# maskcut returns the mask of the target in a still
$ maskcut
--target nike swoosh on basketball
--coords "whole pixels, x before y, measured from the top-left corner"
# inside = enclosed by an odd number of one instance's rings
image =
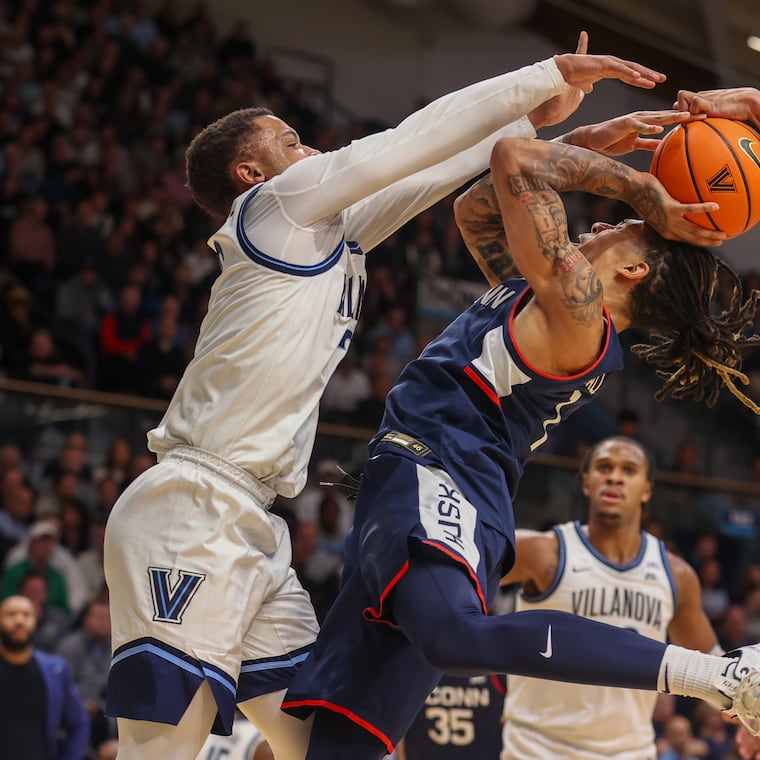
[[[754,146],[754,141],[749,138],[744,137],[739,139],[738,143],[743,152],[760,168],[760,157],[755,153]]]
[[[548,628],[547,639],[546,650],[542,652],[538,652],[541,656],[547,659],[551,658],[553,653],[552,646],[552,627],[550,624]]]

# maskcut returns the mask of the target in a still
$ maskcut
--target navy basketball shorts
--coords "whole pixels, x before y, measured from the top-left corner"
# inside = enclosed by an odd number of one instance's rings
[[[455,563],[470,580],[484,614],[496,594],[506,552],[511,552],[511,541],[503,534],[478,520],[476,508],[464,497],[446,471],[421,464],[419,457],[385,451],[367,461],[358,495],[354,527],[348,541],[346,562],[341,590],[322,627],[314,648],[298,671],[283,702],[284,710],[304,718],[316,707],[338,712],[373,734],[389,751],[401,739],[442,674],[426,664],[393,620],[392,591],[408,570],[410,560]]]

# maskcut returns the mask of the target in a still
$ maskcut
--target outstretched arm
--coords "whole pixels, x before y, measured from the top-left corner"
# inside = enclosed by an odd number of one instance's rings
[[[509,251],[506,236],[493,185],[492,177],[489,172],[458,198],[454,205],[455,217],[464,241],[469,251],[491,285],[520,274]],[[654,151],[659,144],[659,140],[652,136],[662,134],[664,127],[706,117],[681,111],[665,111],[635,112],[610,119],[599,123],[578,127],[553,141],[584,148],[608,155],[620,155],[639,150]]]
[[[673,105],[674,109],[685,111],[695,114],[704,114],[711,117],[719,117],[738,120],[748,121],[754,124],[755,128],[760,129],[760,90],[752,87],[739,87],[696,92],[684,90],[679,91],[677,98]]]

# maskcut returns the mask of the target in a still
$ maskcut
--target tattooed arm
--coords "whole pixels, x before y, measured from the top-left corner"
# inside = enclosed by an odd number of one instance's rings
[[[493,185],[492,176],[489,172],[455,200],[454,205],[455,219],[466,246],[491,286],[515,276],[520,276],[508,247],[504,225]]]
[[[507,247],[517,268],[530,283],[535,296],[514,321],[515,335],[528,361],[544,372],[563,375],[584,369],[596,358],[604,328],[602,281],[598,272],[581,251],[569,239],[565,211],[559,195],[560,191],[579,190],[625,201],[663,236],[708,244],[718,239],[716,233],[700,228],[683,215],[711,209],[714,204],[681,204],[672,199],[652,175],[639,172],[597,153],[559,143],[510,139],[497,141],[491,160],[492,182],[506,233]],[[588,243],[598,255],[605,243],[595,246]],[[614,270],[608,266],[607,275],[614,276]],[[616,236],[625,242],[624,233]]]

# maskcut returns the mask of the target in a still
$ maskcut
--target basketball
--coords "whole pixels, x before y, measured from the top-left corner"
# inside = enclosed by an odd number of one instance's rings
[[[685,123],[672,130],[660,143],[653,156],[650,170],[675,199],[683,203],[706,202],[711,201],[720,204],[719,212],[686,216],[703,227],[724,231],[729,238],[738,236],[753,227],[760,219],[760,135],[743,122],[720,118],[708,118],[704,120]]]

